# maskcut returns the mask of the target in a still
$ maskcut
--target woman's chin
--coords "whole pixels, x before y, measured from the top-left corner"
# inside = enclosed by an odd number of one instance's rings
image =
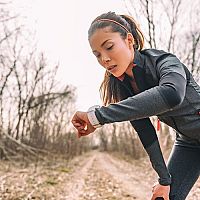
[[[124,77],[124,73],[117,73],[119,74],[116,73],[112,75],[119,79],[123,78]]]

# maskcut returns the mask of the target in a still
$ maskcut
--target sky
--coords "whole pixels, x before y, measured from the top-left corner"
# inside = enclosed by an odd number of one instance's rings
[[[26,25],[36,31],[36,35],[38,42],[38,48],[44,51],[50,63],[59,63],[58,78],[62,84],[67,84],[75,86],[77,89],[77,100],[76,105],[77,109],[85,111],[91,106],[102,103],[99,96],[99,87],[103,79],[104,74],[104,70],[98,63],[90,48],[87,37],[87,32],[91,22],[95,18],[99,15],[105,12],[112,11],[121,14],[127,13],[124,1],[122,0],[102,0],[98,1],[92,0],[75,0],[71,1],[61,0],[14,0],[14,8],[26,17]]]

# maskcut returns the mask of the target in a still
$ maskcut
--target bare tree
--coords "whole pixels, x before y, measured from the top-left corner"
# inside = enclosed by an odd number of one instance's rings
[[[37,156],[37,152],[46,152],[46,151],[63,153],[69,157],[75,155],[80,154],[90,148],[89,141],[85,138],[80,141],[76,140],[76,136],[70,124],[70,119],[75,107],[76,96],[74,87],[69,85],[64,86],[58,81],[56,76],[59,65],[50,66],[44,54],[36,51],[37,47],[36,42],[34,42],[34,35],[21,24],[18,15],[10,16],[10,12],[6,8],[7,4],[1,4],[6,6],[1,8],[0,19],[0,79],[1,77],[0,87],[0,156],[9,159],[14,156],[25,155],[32,155]]]

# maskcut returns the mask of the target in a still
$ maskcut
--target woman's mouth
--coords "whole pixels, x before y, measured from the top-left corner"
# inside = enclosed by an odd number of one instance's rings
[[[113,65],[108,67],[108,71],[112,72],[113,71],[114,71],[117,66],[118,65]]]

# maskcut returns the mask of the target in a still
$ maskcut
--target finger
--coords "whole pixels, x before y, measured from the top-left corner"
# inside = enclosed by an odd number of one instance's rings
[[[72,122],[73,126],[76,127],[80,126],[80,123],[74,122]]]
[[[73,120],[71,121],[73,125],[78,125],[82,124],[80,120]]]
[[[82,130],[84,128],[80,126],[74,126],[74,128],[76,128],[78,130]]]
[[[70,121],[73,123],[78,123],[76,122],[81,123],[82,121],[84,121],[78,118],[75,118],[75,117]]]
[[[80,130],[84,130],[84,126],[80,125],[82,126],[75,126],[75,128],[79,131]]]
[[[79,127],[74,126],[74,128],[78,131],[83,130]]]
[[[76,116],[73,116],[73,118],[71,120],[72,123],[76,122],[78,119]]]
[[[151,200],[155,200],[159,197],[155,194],[153,194],[151,198]]]
[[[76,120],[79,121],[83,121],[82,117],[81,117],[79,112],[76,112],[72,118],[71,122],[72,121]],[[79,113],[79,114],[78,115],[78,113]]]
[[[82,136],[86,136],[90,133],[87,131],[81,130],[83,131],[79,131],[79,134]]]
[[[78,131],[78,138],[82,137],[82,135],[83,137],[85,133],[81,132],[83,131]]]
[[[86,130],[82,129],[78,129],[78,133],[82,135],[83,137],[83,135],[87,135]]]
[[[78,134],[78,138],[80,138],[80,137],[88,135],[89,134],[84,131],[79,131]]]
[[[161,198],[163,198],[163,200],[170,200],[169,197],[170,196],[166,196]]]
[[[82,125],[81,123],[76,123],[78,122],[74,123],[73,125],[78,127]]]
[[[152,200],[156,199],[154,197],[154,194],[151,198],[151,200]]]
[[[81,127],[77,127],[77,130],[80,132],[84,133],[87,129],[86,130],[84,126],[79,126]]]

